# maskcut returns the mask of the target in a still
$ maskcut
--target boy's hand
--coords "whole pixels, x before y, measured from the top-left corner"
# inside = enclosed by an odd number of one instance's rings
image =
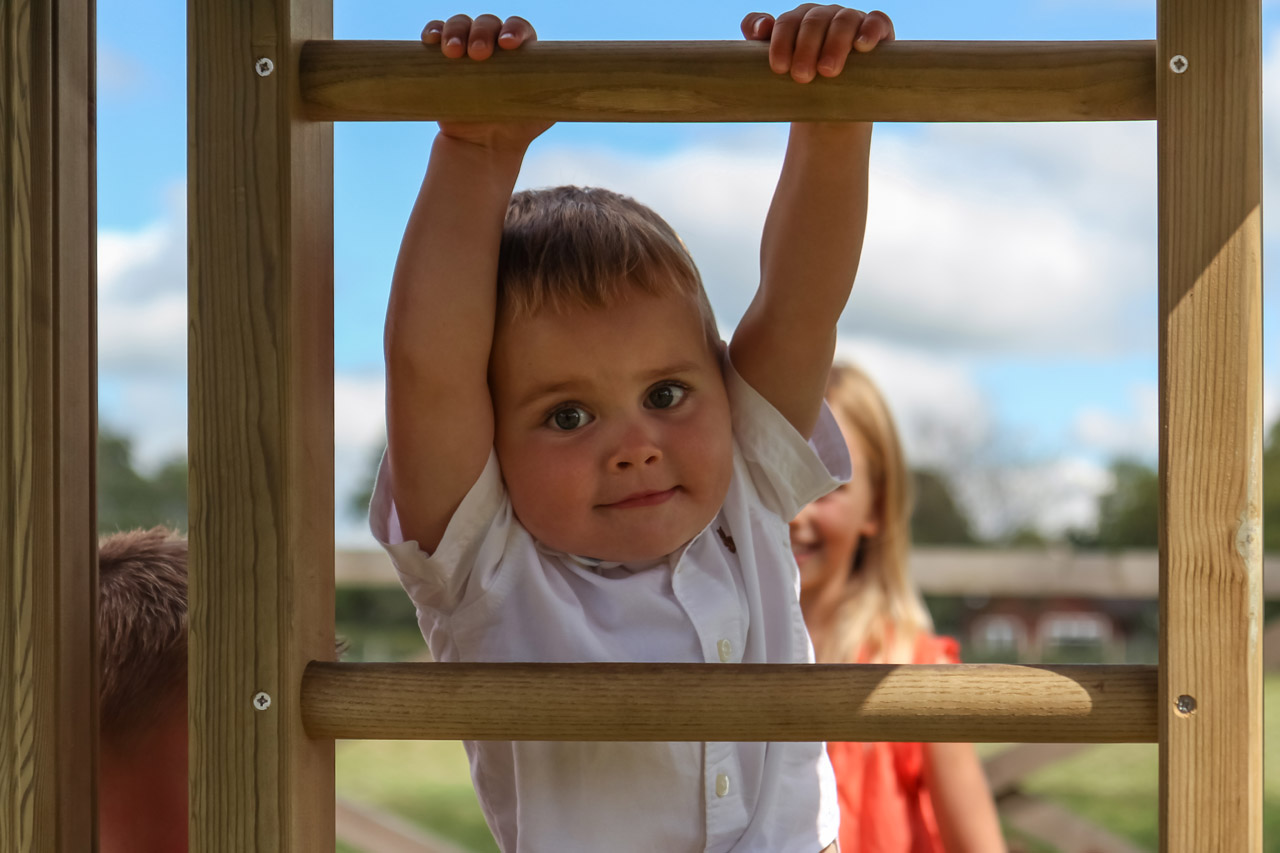
[[[740,24],[746,39],[770,42],[769,58],[771,70],[779,74],[789,73],[796,82],[805,83],[812,81],[817,73],[829,78],[841,74],[850,51],[868,52],[881,42],[894,39],[893,23],[884,13],[877,11],[866,13],[841,6],[806,3],[775,18],[767,13],[749,13]]]
[[[505,22],[493,15],[485,14],[473,19],[466,15],[455,15],[446,21],[432,20],[424,27],[421,37],[425,45],[440,45],[444,56],[450,59],[468,58],[479,61],[490,58],[496,49],[513,50],[528,42],[536,41],[536,32],[529,22],[518,16],[509,17]],[[531,141],[551,126],[554,122],[527,121],[523,122],[439,122],[441,133],[446,136],[496,149],[514,149],[522,153]]]

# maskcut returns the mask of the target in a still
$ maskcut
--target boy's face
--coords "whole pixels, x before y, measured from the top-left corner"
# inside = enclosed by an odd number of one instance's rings
[[[722,506],[733,467],[729,407],[718,356],[709,345],[694,301],[679,294],[654,296],[638,293],[610,309],[577,308],[563,313],[547,312],[499,324],[489,370],[495,410],[495,445],[513,508],[522,525],[543,545],[575,555],[616,562],[650,561],[675,551],[708,525]]]

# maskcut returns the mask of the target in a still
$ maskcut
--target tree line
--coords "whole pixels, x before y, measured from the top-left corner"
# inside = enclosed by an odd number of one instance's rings
[[[187,524],[187,458],[176,456],[149,473],[138,470],[130,438],[103,427],[98,440],[98,517],[100,533],[163,524],[185,531]],[[1158,542],[1159,477],[1156,468],[1135,459],[1117,459],[1111,463],[1112,487],[1099,498],[1099,522],[1095,530],[1072,530],[1065,536],[1069,543],[1084,549],[1154,549]],[[913,470],[915,507],[911,523],[914,542],[927,545],[991,545],[1044,543],[1043,537],[1034,530],[1020,530],[993,543],[979,538],[944,473],[930,469]],[[1264,542],[1267,550],[1280,550],[1280,421],[1268,433],[1263,456],[1263,512]],[[370,459],[368,473],[361,488],[345,499],[343,509],[354,516],[364,515],[372,489],[373,476],[381,448]]]

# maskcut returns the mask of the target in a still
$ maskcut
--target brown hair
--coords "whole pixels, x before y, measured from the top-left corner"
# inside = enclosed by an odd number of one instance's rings
[[[159,525],[149,530],[138,529],[109,535],[99,540],[99,564],[98,634],[100,669],[100,730],[104,738],[123,737],[144,729],[160,718],[171,702],[185,698],[188,666],[188,541],[182,534]],[[335,639],[335,658],[340,659],[346,650],[346,640]]]
[[[498,317],[510,319],[533,315],[545,309],[560,311],[575,307],[609,308],[637,290],[651,296],[677,292],[690,297],[700,312],[710,344],[719,345],[719,333],[697,269],[687,249],[671,226],[651,209],[629,197],[605,189],[565,186],[514,193],[507,209],[500,248],[498,280]]]
[[[100,718],[103,737],[126,735],[152,724],[172,701],[186,696],[188,605],[187,542],[180,534],[160,526],[149,530],[134,530],[110,535],[99,541],[99,600]]]
[[[863,538],[853,559],[843,599],[824,647],[817,650],[819,662],[910,663],[917,634],[932,631],[932,621],[909,574],[911,495],[910,480],[897,428],[883,396],[865,372],[849,364],[836,364],[830,372],[826,394],[830,406],[843,423],[852,427],[866,457],[870,485],[879,526],[877,533]]]

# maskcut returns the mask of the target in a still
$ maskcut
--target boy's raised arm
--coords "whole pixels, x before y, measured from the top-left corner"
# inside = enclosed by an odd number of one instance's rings
[[[870,123],[793,123],[783,168],[766,221],[761,248],[761,283],[734,336],[729,350],[736,370],[807,438],[816,424],[835,347],[836,323],[848,299],[860,257],[866,219]],[[789,73],[798,83],[809,83],[816,76],[834,77],[840,73],[851,50],[864,52],[893,37],[892,23],[881,13],[805,4],[775,20],[763,13],[748,14],[741,25],[747,38],[770,41],[770,65],[776,73]]]
[[[486,377],[494,327],[498,257],[503,219],[528,144],[549,125],[441,123],[421,190],[410,215],[395,268],[385,327],[386,401],[391,487],[404,537],[431,553],[436,548],[453,513],[483,469],[493,443],[493,411]],[[486,59],[495,48],[512,49],[535,37],[531,25],[516,17],[503,23],[493,16],[456,16],[447,22],[432,21],[422,38],[452,58]]]

